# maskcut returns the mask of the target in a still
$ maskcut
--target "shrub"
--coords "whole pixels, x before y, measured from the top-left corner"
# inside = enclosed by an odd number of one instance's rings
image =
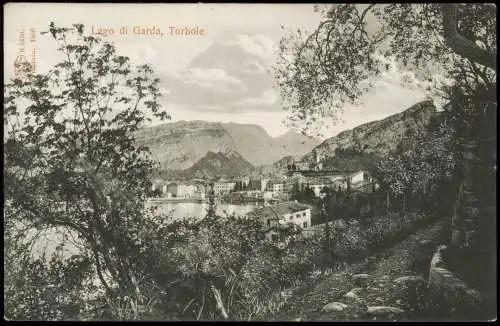
[[[91,279],[91,264],[87,258],[77,255],[63,261],[59,255],[53,255],[50,261],[43,257],[37,259],[27,256],[17,259],[10,257],[5,266],[5,280],[4,289],[5,315],[6,319],[23,320],[54,320],[77,319],[80,313],[90,308],[91,302],[87,295],[97,290]]]

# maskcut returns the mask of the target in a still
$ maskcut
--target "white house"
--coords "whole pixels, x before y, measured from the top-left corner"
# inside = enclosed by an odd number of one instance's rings
[[[214,193],[217,195],[226,194],[224,193],[229,193],[233,190],[234,190],[236,186],[236,182],[224,181],[219,181],[214,183]]]
[[[284,226],[291,223],[299,226],[302,228],[308,228],[311,224],[311,209],[308,205],[292,201],[288,201],[274,205],[264,207],[259,214],[263,227],[268,230],[273,227],[277,227]]]
[[[364,171],[358,171],[349,175],[352,184],[357,183],[365,180],[365,175]]]
[[[301,171],[308,170],[309,170],[310,167],[308,162],[296,162],[295,165],[297,170]]]
[[[263,199],[266,200],[271,200],[273,197],[273,192],[269,191],[265,191],[264,193],[263,191]]]
[[[334,183],[331,178],[327,177],[315,177],[308,180],[308,184],[309,188],[313,190],[315,197],[324,197],[325,194],[321,192],[325,187],[328,188],[332,188]]]
[[[302,190],[307,183],[307,178],[300,173],[299,172],[295,172],[290,178],[288,178],[286,183],[287,183],[286,187],[288,192],[291,192],[296,185],[297,189],[298,189]]]
[[[197,186],[193,184],[189,183],[176,182],[168,184],[165,188],[164,186],[164,193],[166,194],[170,194],[175,197],[180,198],[192,198],[197,191]]]
[[[309,185],[309,187],[313,190],[315,197],[322,197],[321,192],[325,187],[329,187],[329,184],[319,183],[314,183]]]
[[[248,187],[250,183],[250,177],[246,176],[242,178],[240,179],[242,180],[240,180],[243,186],[244,185],[246,187]]]
[[[261,185],[261,189],[259,190],[264,191],[265,191],[267,187],[268,182],[269,184],[270,179],[266,178],[262,178],[260,179]]]
[[[272,180],[267,183],[267,191],[273,192],[272,193],[274,198],[275,197],[279,197],[287,191],[286,185],[285,182],[277,180]]]

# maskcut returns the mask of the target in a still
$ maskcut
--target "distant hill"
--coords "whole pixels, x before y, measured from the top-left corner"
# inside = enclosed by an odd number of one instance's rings
[[[239,177],[251,173],[255,168],[238,153],[231,150],[224,152],[216,152],[208,151],[204,157],[203,157],[188,169],[175,171],[169,170],[163,172],[162,176],[169,178],[180,178],[184,179],[203,178],[228,177]]]
[[[321,141],[293,132],[289,132],[284,135],[274,138],[270,136],[262,127],[256,125],[199,121],[180,121],[141,129],[135,134],[138,144],[148,146],[153,154],[153,158],[159,162],[161,170],[184,170],[190,168],[210,151],[214,153],[220,152],[225,153],[233,150],[254,166],[270,165],[285,156],[292,156],[298,158],[311,151]]]

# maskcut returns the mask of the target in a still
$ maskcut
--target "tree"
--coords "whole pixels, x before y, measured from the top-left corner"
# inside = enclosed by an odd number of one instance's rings
[[[326,267],[331,267],[333,262],[332,259],[332,252],[333,254],[330,232],[331,234],[330,226],[328,222],[327,209],[326,211],[325,204],[325,203],[329,202],[327,201],[329,197],[326,197],[325,200],[322,200],[320,212],[324,226],[325,233],[324,234],[325,240],[323,246],[324,246],[323,251],[324,249],[324,262]]]
[[[150,249],[154,244],[154,238],[165,222],[160,216],[153,218],[143,206],[151,184],[150,177],[155,164],[149,157],[147,148],[135,145],[134,133],[153,117],[164,120],[170,118],[157,101],[160,97],[159,80],[149,65],[132,66],[128,58],[117,54],[113,45],[92,36],[85,36],[83,24],[76,24],[71,28],[60,28],[51,23],[49,31],[63,60],[44,75],[31,74],[29,65],[25,65],[25,74],[5,85],[4,119],[8,133],[4,142],[5,154],[5,199],[9,207],[5,212],[5,219],[12,232],[18,231],[13,241],[27,240],[27,230],[64,229],[67,246],[69,234],[76,235],[79,252],[92,266],[107,294],[112,298],[124,293],[138,293],[138,279],[146,276]]]
[[[321,189],[320,194],[323,194],[325,202],[326,201],[328,201],[330,197],[330,188],[329,188],[326,186],[325,186]]]
[[[404,209],[408,199],[416,197],[454,179],[456,166],[459,159],[456,144],[456,133],[460,131],[451,127],[452,119],[457,117],[451,116],[449,112],[445,110],[427,130],[418,135],[408,134],[397,147],[396,151],[378,163],[377,168],[373,171],[376,178],[386,192],[402,198]],[[432,203],[422,203],[423,208]],[[449,198],[449,190],[445,196]],[[451,213],[450,209],[447,214]]]
[[[236,181],[235,187],[232,191],[232,192],[241,191],[242,189],[242,185],[241,181]]]
[[[314,203],[316,197],[315,196],[314,190],[311,187],[307,186],[301,192],[301,194],[300,199],[307,202],[312,203]]]
[[[308,35],[299,30],[297,34],[283,39],[280,45],[280,59],[274,72],[285,107],[290,113],[290,124],[301,125],[304,131],[313,129],[320,119],[327,117],[334,119],[346,104],[358,104],[361,96],[370,88],[373,78],[395,66],[385,58],[392,56],[397,64],[402,64],[409,72],[405,77],[410,81],[416,78],[428,81],[428,90],[444,98],[447,93],[443,86],[450,80],[468,99],[476,97],[479,88],[482,94],[490,94],[487,101],[493,104],[476,103],[465,124],[467,130],[472,129],[486,105],[493,111],[496,105],[496,58],[496,8],[494,4],[372,4],[366,5],[338,4],[321,10],[324,18],[315,30]],[[466,193],[472,192],[473,179],[468,160],[475,157],[475,145],[468,130],[462,143],[468,143],[463,149],[463,174],[456,201],[457,212],[474,211],[474,207],[462,209],[467,199],[474,202],[474,198],[465,198]],[[466,231],[463,213],[457,213],[453,219],[454,229],[453,244],[460,246],[467,245],[464,236]],[[378,28],[374,31],[368,30],[366,20],[369,15],[374,19]],[[442,81],[432,75],[436,70],[440,71]]]
[[[163,194],[161,189],[157,188],[155,189],[150,192],[150,196],[158,198],[162,196],[162,194]]]
[[[209,205],[207,211],[207,217],[215,217],[216,215],[216,206],[215,199],[214,184],[212,181],[209,185],[208,204]]]

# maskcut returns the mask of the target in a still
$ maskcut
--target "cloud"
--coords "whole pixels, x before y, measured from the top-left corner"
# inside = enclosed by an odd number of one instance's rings
[[[234,102],[234,106],[241,108],[253,109],[258,108],[262,109],[263,108],[270,108],[274,106],[278,103],[278,98],[273,90],[269,90],[264,92],[261,96],[257,97],[251,97],[247,98]]]
[[[263,35],[254,35],[256,36],[242,35],[240,34],[229,40],[225,42],[222,42],[223,45],[228,46],[235,46],[239,47],[242,51],[253,54],[263,59],[268,59],[272,56],[273,50],[273,41],[267,37]]]
[[[173,75],[187,85],[195,85],[216,92],[226,93],[227,92],[231,93],[232,92],[240,93],[245,91],[246,87],[238,78],[231,76],[224,70],[216,68],[203,69],[197,68],[190,68],[181,72],[175,72]]]
[[[219,105],[201,105],[197,107],[198,110],[208,112],[218,111],[219,112],[225,112],[227,111],[227,107]]]
[[[178,71],[163,73],[161,77],[163,87],[171,91],[164,99],[168,102],[187,106],[193,110],[206,111],[213,107],[215,112],[221,112],[223,107],[229,112],[255,110],[260,111],[264,110],[279,111],[273,89],[273,80],[269,70],[274,63],[275,57],[275,44],[271,39],[263,35],[238,34],[226,39],[215,41],[207,48],[192,59],[187,67]]]
[[[122,42],[124,41],[118,43],[117,48],[119,48],[120,54],[128,56],[130,59],[131,63],[135,65],[141,63],[148,64],[157,65],[159,61],[159,54],[158,50],[152,47],[151,45],[144,42]]]

